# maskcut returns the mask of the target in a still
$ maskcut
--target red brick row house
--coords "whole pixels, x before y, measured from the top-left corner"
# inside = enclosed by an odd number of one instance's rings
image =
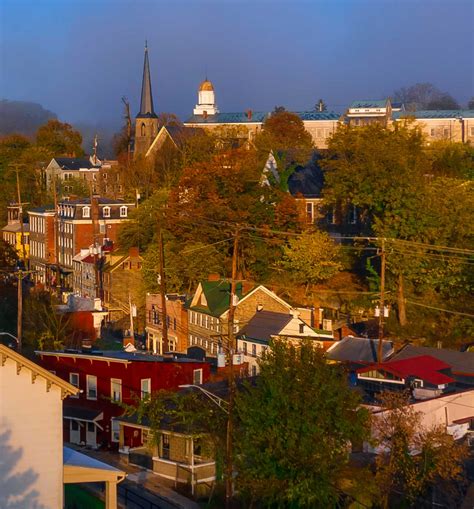
[[[70,350],[54,352],[50,351],[36,351],[41,365],[80,390],[80,394],[65,401],[64,410],[64,441],[94,447],[104,446],[117,449],[119,441],[119,425],[113,418],[122,415],[124,410],[118,403],[133,405],[140,399],[153,392],[161,390],[177,390],[181,384],[201,384],[207,381],[210,375],[210,367],[208,363],[186,358],[166,357],[137,352],[113,351],[76,351]]]

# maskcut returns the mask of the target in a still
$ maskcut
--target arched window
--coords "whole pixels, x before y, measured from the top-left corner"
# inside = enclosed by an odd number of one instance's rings
[[[103,217],[106,218],[110,218],[110,208],[109,206],[105,206],[104,208],[103,206]]]
[[[90,216],[90,207],[86,206],[82,208],[82,217],[85,218],[89,218]]]
[[[125,206],[121,206],[120,209],[120,217],[127,217],[127,207]]]
[[[142,123],[141,126],[141,136],[145,136],[146,134],[146,130],[145,123]]]

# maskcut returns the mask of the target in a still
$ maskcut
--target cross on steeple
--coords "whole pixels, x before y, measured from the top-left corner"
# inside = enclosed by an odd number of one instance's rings
[[[144,63],[142,83],[141,100],[140,107],[140,111],[137,117],[156,118],[156,115],[154,111],[152,93],[150,72],[148,54],[148,48],[147,41],[145,41],[144,59]]]

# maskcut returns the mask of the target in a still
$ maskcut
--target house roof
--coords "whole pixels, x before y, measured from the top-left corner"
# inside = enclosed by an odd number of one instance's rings
[[[454,382],[453,378],[443,373],[440,373],[441,370],[450,369],[450,365],[434,357],[427,355],[423,355],[404,359],[390,361],[376,364],[359,369],[357,372],[362,373],[372,370],[382,370],[390,372],[402,378],[415,377],[436,385],[446,384]]]
[[[322,111],[322,112],[314,110],[295,112],[303,121],[320,120],[337,120],[341,117],[338,113],[331,111]]]
[[[474,376],[474,352],[461,352],[453,350],[409,345],[407,345],[393,355],[392,360],[401,360],[419,356],[428,355],[446,363],[451,367],[452,374],[462,374],[470,376]]]
[[[341,362],[368,363],[373,363],[377,361],[377,355],[379,340],[377,339],[373,339],[353,337],[346,337],[333,345],[328,349],[326,354],[328,359]],[[391,341],[382,340],[382,358],[385,359],[389,357],[393,352],[393,345]]]
[[[207,305],[198,304],[194,306],[190,305],[190,309],[201,310],[213,316],[218,317],[222,315],[229,307],[230,301],[231,283],[228,281],[220,280],[218,281],[202,281],[200,285],[206,299]],[[240,301],[243,296],[243,292],[242,283],[236,283],[236,294]]]
[[[30,360],[5,345],[0,344],[0,357],[2,361],[0,365],[3,365],[4,360],[9,358],[15,362],[20,368],[25,367],[31,371],[36,376],[41,376],[48,382],[61,388],[65,395],[75,395],[79,393],[79,389]]]
[[[98,167],[92,163],[89,158],[77,158],[63,157],[59,158],[57,157],[53,159],[60,167],[66,170],[70,170],[72,171],[86,168],[87,169]]]
[[[115,361],[127,363],[132,361],[145,362],[168,363],[191,363],[202,362],[186,357],[166,357],[158,355],[154,355],[138,351],[137,352],[115,351],[114,350],[106,351],[94,350],[90,352],[84,351],[67,350],[69,351],[34,351],[38,355],[56,356],[67,357],[82,357],[92,359],[108,361]]]
[[[116,199],[104,197],[98,197],[94,200],[97,200],[98,204],[109,205],[124,204],[128,206],[133,206],[135,203],[127,203],[121,199]],[[61,200],[58,205],[89,205],[90,207],[91,202],[91,198],[82,198],[74,200]]]
[[[357,100],[352,102],[350,106],[350,108],[385,108],[387,104],[388,100],[384,99],[385,100]]]
[[[294,197],[301,195],[306,198],[321,198],[324,184],[324,175],[322,170],[318,164],[315,162],[305,166],[298,166],[288,179],[288,187],[290,194]]]
[[[422,110],[418,111],[411,112],[407,111],[401,111],[392,113],[393,119],[411,118],[422,119],[429,119],[470,118],[474,118],[474,110]]]
[[[262,310],[256,313],[242,330],[239,335],[248,338],[265,341],[268,342],[272,336],[280,334],[279,333],[294,317],[290,314],[279,313],[275,312]]]
[[[205,124],[220,123],[224,124],[229,123],[262,123],[268,115],[269,113],[252,111],[251,119],[246,112],[222,113],[218,113],[214,115],[208,115],[205,117],[202,115],[193,115],[184,123],[191,124]]]
[[[63,412],[63,417],[77,420],[90,422],[94,422],[103,418],[103,414],[102,410],[97,409],[83,408],[81,407],[64,405]]]
[[[11,223],[13,224],[8,224],[2,228],[2,231],[16,233],[21,233],[21,224],[19,223]],[[27,223],[23,223],[23,232],[28,234],[29,230],[29,224]]]

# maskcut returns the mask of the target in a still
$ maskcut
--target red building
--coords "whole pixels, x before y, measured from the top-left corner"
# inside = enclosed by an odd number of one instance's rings
[[[141,352],[107,351],[80,352],[76,351],[54,352],[40,351],[37,354],[41,365],[81,390],[77,396],[67,398],[64,404],[64,442],[88,445],[92,447],[104,446],[117,447],[119,442],[119,424],[111,418],[123,415],[123,409],[116,402],[134,405],[138,399],[161,389],[176,390],[182,384],[202,384],[209,380],[211,366],[207,363],[187,358],[157,356]]]

